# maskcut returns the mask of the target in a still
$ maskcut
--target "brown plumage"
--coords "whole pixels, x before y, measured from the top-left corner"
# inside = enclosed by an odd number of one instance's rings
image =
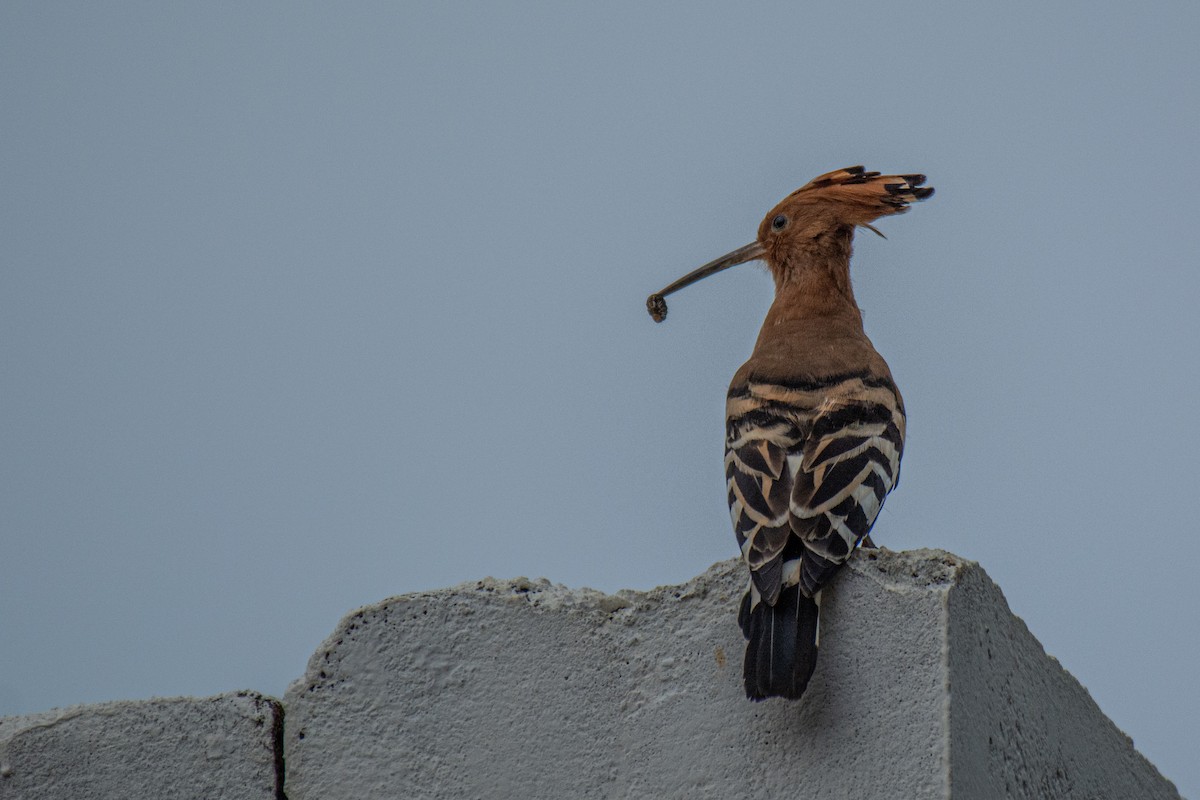
[[[820,592],[869,532],[887,494],[897,484],[905,430],[904,404],[887,365],[866,336],[851,285],[849,267],[854,229],[882,217],[907,211],[910,203],[930,197],[923,175],[881,175],[856,166],[820,175],[784,199],[762,220],[756,241],[700,268],[647,299],[647,307],[657,322],[666,317],[665,296],[709,275],[745,261],[764,259],[775,281],[775,295],[750,358],[734,375],[727,397],[725,461],[729,504],[735,533],[751,578],[738,619],[748,642],[744,665],[745,692],[754,701],[773,696],[797,698],[804,692],[816,663]]]

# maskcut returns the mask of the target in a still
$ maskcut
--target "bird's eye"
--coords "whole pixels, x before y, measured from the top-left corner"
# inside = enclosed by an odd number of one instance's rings
[[[781,230],[787,225],[788,219],[785,215],[779,214],[772,221],[772,228],[775,230]]]

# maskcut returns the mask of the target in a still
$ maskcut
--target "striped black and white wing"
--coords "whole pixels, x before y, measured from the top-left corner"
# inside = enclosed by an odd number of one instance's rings
[[[755,597],[773,605],[783,587],[799,584],[805,596],[817,593],[871,529],[886,496],[898,481],[905,426],[903,405],[891,379],[856,375],[793,386],[752,382],[730,390],[727,407],[726,473],[731,517],[742,554],[750,568]]]
[[[792,539],[791,500],[806,430],[811,424],[803,409],[778,404],[768,399],[770,388],[753,385],[730,390],[727,402],[726,473],[730,512],[739,547],[751,571],[752,588],[772,606],[783,586],[783,555]]]
[[[886,497],[898,482],[906,421],[902,404],[891,380],[871,381],[857,378],[837,386],[813,418],[794,481],[790,510],[792,531],[804,542],[805,552],[799,566],[798,581],[805,594],[815,594],[841,565],[872,528]]]

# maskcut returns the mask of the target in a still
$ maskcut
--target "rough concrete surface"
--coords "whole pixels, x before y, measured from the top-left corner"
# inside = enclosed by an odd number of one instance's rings
[[[820,663],[803,700],[749,703],[741,689],[742,638],[734,617],[745,579],[739,562],[722,562],[688,584],[609,596],[591,589],[570,590],[543,580],[485,581],[394,598],[349,614],[311,659],[307,672],[286,693],[287,793],[292,800],[391,798],[688,798],[725,797],[886,798],[1177,798],[1177,793],[1098,709],[1082,687],[1044,652],[978,565],[941,551],[862,552],[824,595]]]
[[[949,657],[951,702],[952,796],[956,798],[1163,798],[1180,798],[1176,788],[1134,749],[1133,742],[1104,715],[1083,686],[1046,652],[1021,620],[1012,615],[999,588],[977,567],[964,573],[956,590],[949,595]]]
[[[275,800],[281,796],[282,762],[279,747],[282,731],[282,709],[277,701],[252,692],[237,692],[206,698],[181,698],[128,701],[71,707],[27,716],[0,718],[0,800],[90,800],[103,797],[123,800],[205,798]]]

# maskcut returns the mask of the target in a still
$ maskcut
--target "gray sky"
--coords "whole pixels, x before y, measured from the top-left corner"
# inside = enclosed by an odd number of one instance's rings
[[[83,702],[252,688],[280,695],[344,612],[388,596],[482,577],[527,575],[610,590],[682,581],[737,551],[723,499],[723,394],[770,304],[771,281],[757,266],[733,270],[676,295],[662,327],[647,318],[643,298],[684,272],[752,239],[763,213],[816,173],[851,164],[928,174],[937,196],[856,243],[855,284],[871,336],[891,365],[910,412],[903,481],[875,527],[875,540],[892,549],[940,547],[981,562],[1035,634],[1183,793],[1200,797],[1196,521],[1186,498],[1195,495],[1200,333],[1196,192],[1200,179],[1196,3],[688,4],[153,4],[7,3],[0,6],[0,404],[0,715]]]

